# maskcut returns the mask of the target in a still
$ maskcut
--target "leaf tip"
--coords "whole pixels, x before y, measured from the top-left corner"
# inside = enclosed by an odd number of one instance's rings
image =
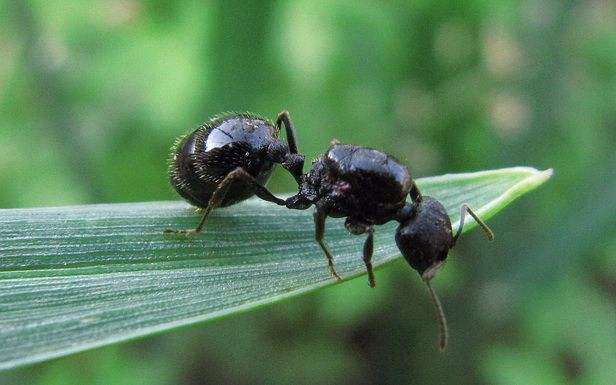
[[[554,172],[553,168],[548,168],[548,169],[541,171],[537,170],[537,173],[530,178],[528,182],[534,186],[538,186],[542,184],[553,176]]]

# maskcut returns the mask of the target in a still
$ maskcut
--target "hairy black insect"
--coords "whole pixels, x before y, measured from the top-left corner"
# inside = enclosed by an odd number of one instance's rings
[[[286,200],[286,207],[293,209],[305,209],[314,204],[315,238],[327,258],[330,271],[333,276],[340,279],[334,265],[333,255],[324,240],[326,217],[346,217],[345,225],[349,232],[356,235],[368,234],[363,249],[363,260],[368,271],[370,287],[376,286],[372,265],[374,227],[396,219],[400,224],[395,235],[397,245],[406,260],[421,276],[428,286],[438,317],[441,333],[440,347],[444,349],[447,341],[447,333],[445,317],[438,299],[429,282],[446,259],[449,251],[455,244],[463,228],[465,213],[470,213],[484,230],[490,240],[493,236],[492,232],[474,213],[466,204],[461,207],[461,220],[457,233],[453,235],[450,219],[441,203],[435,199],[421,194],[407,168],[391,156],[377,150],[357,146],[334,143],[323,156],[314,162],[310,171],[302,176],[298,193]],[[406,201],[407,196],[411,197],[411,203]]]
[[[275,123],[251,113],[229,113],[214,117],[191,133],[177,139],[173,147],[169,173],[171,184],[182,197],[192,204],[204,210],[201,221],[195,229],[185,230],[166,229],[165,233],[193,234],[200,232],[211,210],[216,207],[227,207],[255,195],[262,199],[281,205],[285,205],[285,201],[274,196],[265,186],[270,177],[276,163],[280,164],[291,173],[297,182],[301,182],[304,157],[298,153],[294,128],[288,112],[283,110],[278,116]],[[287,144],[281,142],[278,137],[282,124],[285,128]]]

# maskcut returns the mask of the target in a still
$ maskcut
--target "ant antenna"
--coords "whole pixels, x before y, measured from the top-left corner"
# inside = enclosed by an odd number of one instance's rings
[[[467,204],[463,204],[461,207],[460,217],[460,221],[459,226],[457,232],[453,238],[453,243],[455,244],[458,238],[461,234],[464,226],[465,214],[468,212],[475,220],[480,226],[486,235],[487,239],[491,241],[494,239],[494,235],[492,231],[474,212]]]
[[[432,301],[434,306],[438,324],[439,324],[439,349],[442,353],[444,351],[447,345],[448,339],[448,331],[447,322],[444,313],[443,308],[439,299],[432,287],[430,283],[430,279],[424,279],[429,291],[430,295]]]

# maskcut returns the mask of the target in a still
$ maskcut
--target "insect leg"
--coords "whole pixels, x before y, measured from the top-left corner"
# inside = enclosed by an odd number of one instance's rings
[[[373,272],[373,268],[371,260],[372,258],[374,247],[373,248],[374,242],[373,235],[375,230],[370,226],[367,231],[368,235],[363,248],[363,260],[366,266],[368,274],[370,287],[375,288],[375,277]]]
[[[418,188],[415,182],[413,181],[412,180],[412,185],[409,194],[413,202],[416,203],[421,202],[423,198],[421,193]]]
[[[325,223],[328,211],[325,205],[317,203],[316,208],[314,212],[315,232],[315,239],[320,246],[327,258],[330,272],[337,280],[343,280],[338,274],[335,269],[333,255],[324,241]]]
[[[374,251],[374,229],[371,227],[367,229],[368,237],[364,243],[364,262],[366,265],[366,270],[368,270],[368,282],[370,283],[370,287],[375,287],[376,283],[374,279],[374,273],[372,270],[372,254]]]
[[[285,206],[286,201],[275,196],[265,187],[258,183],[256,179],[242,168],[237,168],[231,173],[229,175],[226,179],[233,174],[232,180],[240,180],[245,182],[249,184],[253,190],[256,196],[266,201],[274,203],[281,206]]]
[[[280,112],[276,120],[276,127],[280,130],[282,124],[284,124],[286,133],[286,138],[289,151],[281,165],[291,173],[298,184],[302,184],[302,178],[304,162],[304,156],[298,153],[297,142],[294,126],[291,120],[289,112],[287,110]]]
[[[276,126],[279,130],[282,124],[284,124],[285,128],[287,143],[289,148],[289,152],[293,154],[297,154],[298,152],[296,136],[294,126],[291,120],[289,112],[285,110],[279,113],[276,120]]]
[[[164,230],[164,233],[172,233],[190,235],[199,233],[202,229],[208,216],[213,208],[220,206],[226,195],[232,182],[239,180],[243,180],[252,186],[256,195],[262,199],[281,205],[285,205],[285,201],[276,197],[263,186],[262,186],[247,172],[242,168],[238,167],[227,175],[221,182],[210,198],[207,206],[203,211],[203,215],[198,225],[195,229],[181,230],[168,229]]]

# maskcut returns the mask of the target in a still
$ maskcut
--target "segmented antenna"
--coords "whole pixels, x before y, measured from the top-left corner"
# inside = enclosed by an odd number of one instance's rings
[[[492,231],[474,212],[467,204],[462,204],[460,211],[460,223],[457,232],[453,238],[454,244],[456,243],[458,238],[462,232],[465,220],[465,214],[468,212],[475,220],[483,230],[487,238],[491,241],[494,239],[494,235]]]
[[[425,281],[429,291],[431,299],[435,309],[435,313],[439,327],[439,348],[442,353],[445,349],[448,341],[448,330],[447,323],[444,312],[443,308],[439,299],[432,287],[429,279]]]

